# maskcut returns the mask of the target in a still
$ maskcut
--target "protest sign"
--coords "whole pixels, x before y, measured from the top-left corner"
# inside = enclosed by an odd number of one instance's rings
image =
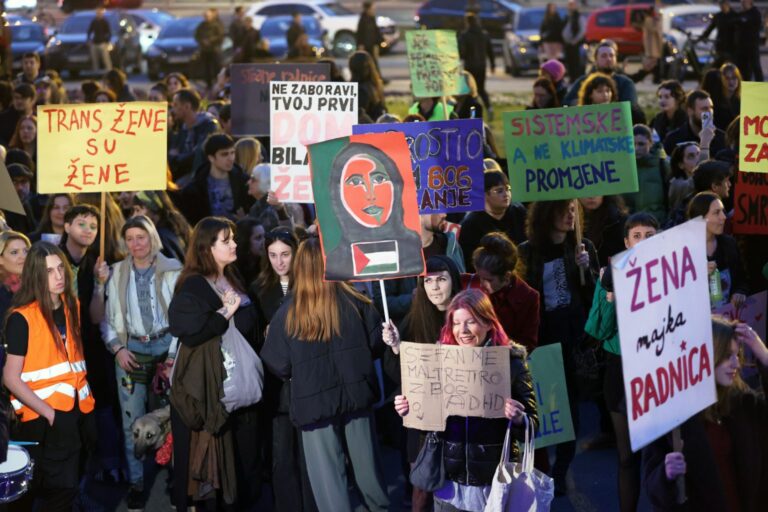
[[[22,215],[26,215],[26,213],[7,169],[3,161],[0,158],[0,208],[8,211]]]
[[[325,279],[333,281],[384,279],[423,274],[424,267],[416,193],[407,145],[403,133],[391,133],[356,135],[308,145],[313,190],[323,252],[325,260]]]
[[[497,418],[504,418],[504,402],[511,395],[510,372],[510,347],[465,347],[435,344],[426,344],[402,342],[400,358],[402,389],[409,403],[409,412],[403,419],[404,426],[427,431],[444,431],[447,417],[452,415]]]
[[[531,354],[528,360],[528,365],[531,373],[537,401],[537,410],[539,421],[538,429],[536,433],[535,448],[541,448],[574,440],[575,436],[570,410],[564,371],[562,351],[561,345],[558,343],[537,347]]]
[[[42,194],[131,191],[142,190],[165,190],[167,178],[167,123],[168,107],[165,102],[130,102],[117,103],[40,105],[37,110],[38,168],[38,192]]]
[[[350,135],[358,117],[358,83],[317,82],[286,82],[270,82],[271,154],[271,188],[281,202],[313,203],[306,145],[313,143]]]
[[[668,432],[716,401],[706,250],[705,220],[696,218],[644,241],[611,259],[622,361],[631,447],[635,452]]]
[[[450,30],[414,30],[406,32],[406,43],[413,94],[415,98],[438,97],[452,95],[462,95],[470,92],[466,81],[461,74],[461,70],[456,33]]]
[[[741,109],[739,147],[739,164],[741,172],[751,172],[768,173],[768,83],[742,82],[741,87]]]
[[[768,175],[738,171],[735,176],[734,199],[733,232],[737,234],[764,235],[768,234]]]
[[[638,184],[630,108],[627,102],[588,106],[507,112],[503,114],[504,137],[513,198],[520,202],[565,199],[638,192]]]
[[[359,134],[370,133],[401,132],[405,135],[410,151],[419,208],[421,214],[479,211],[484,209],[483,154],[484,133],[482,120],[478,119],[430,122],[355,125],[352,133]]]
[[[761,339],[766,340],[766,307],[768,300],[768,291],[762,291],[762,292],[749,296],[745,302],[738,310],[730,303],[714,308],[711,313],[719,315],[731,320],[738,320],[749,325],[759,335]]]
[[[292,63],[270,64],[255,63],[251,64],[231,64],[230,74],[232,110],[232,134],[236,136],[270,136],[270,112],[269,99],[270,95],[269,84],[274,81],[284,81],[321,82],[330,80],[330,63]]]

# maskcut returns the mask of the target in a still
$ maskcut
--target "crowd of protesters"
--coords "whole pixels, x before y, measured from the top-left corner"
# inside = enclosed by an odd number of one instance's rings
[[[108,70],[101,82],[85,81],[80,91],[66,91],[56,72],[41,72],[39,55],[25,54],[22,72],[11,82],[0,82],[0,153],[27,215],[5,212],[0,237],[0,307],[3,317],[5,406],[11,413],[10,439],[38,443],[27,447],[36,465],[30,491],[10,506],[18,510],[72,510],[82,476],[128,484],[127,508],[140,511],[149,497],[133,421],[168,405],[170,392],[185,396],[170,407],[173,468],[168,491],[176,510],[253,510],[265,484],[271,485],[274,510],[351,511],[348,489],[353,481],[368,510],[384,511],[390,506],[376,428],[399,432],[405,479],[425,440],[421,432],[403,428],[398,417],[410,413],[409,400],[399,389],[399,340],[475,347],[506,346],[510,348],[511,388],[503,419],[450,417],[444,433],[445,485],[433,492],[409,487],[406,494],[413,510],[483,511],[509,420],[515,436],[522,440],[524,416],[537,425],[536,401],[526,357],[539,346],[561,342],[572,420],[578,435],[580,401],[593,400],[599,408],[601,433],[588,447],[616,449],[618,510],[634,511],[644,491],[656,510],[674,510],[675,478],[687,474],[689,510],[761,511],[768,498],[768,410],[763,389],[767,384],[768,350],[748,325],[713,318],[717,403],[683,424],[684,449],[675,452],[665,436],[638,454],[630,450],[618,331],[609,263],[612,255],[698,215],[706,219],[708,271],[719,275],[719,290],[711,304],[742,306],[749,295],[766,289],[768,248],[764,237],[732,234],[733,186],[738,168],[741,68],[728,61],[708,72],[700,87],[687,91],[674,79],[660,83],[653,116],[640,108],[634,82],[617,68],[617,44],[605,40],[595,48],[595,69],[566,78],[576,66],[547,59],[531,91],[530,109],[627,101],[631,104],[639,191],[631,194],[521,204],[516,201],[493,131],[485,128],[484,210],[461,214],[421,215],[421,235],[426,275],[386,281],[386,297],[369,282],[325,282],[313,204],[283,204],[270,188],[269,138],[233,137],[228,70],[204,44],[224,36],[211,14],[197,32],[205,65],[205,88],[174,72],[146,90],[132,89],[119,69]],[[102,233],[98,195],[38,194],[36,104],[134,100],[138,97],[167,102],[169,113],[167,190],[108,194]],[[348,63],[352,80],[359,84],[359,123],[425,121],[450,118],[487,118],[492,111],[484,85],[486,56],[494,67],[492,49],[471,15],[459,41],[471,93],[464,97],[416,99],[404,120],[388,111],[373,38],[360,40]],[[218,342],[236,331],[265,362],[263,397],[257,403],[227,411],[216,396],[225,362]],[[536,466],[554,478],[556,496],[569,492],[567,474],[576,454],[575,440],[536,453]],[[751,349],[760,379],[741,378],[743,346]],[[256,38],[245,19],[230,31],[238,42]],[[391,322],[382,322],[385,299]]]

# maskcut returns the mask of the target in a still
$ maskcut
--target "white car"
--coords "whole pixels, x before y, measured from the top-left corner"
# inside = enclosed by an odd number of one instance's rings
[[[680,5],[661,8],[663,34],[680,50],[688,40],[687,32],[697,39],[702,34],[709,24],[715,13],[720,11],[719,5],[708,5],[697,4],[693,5]],[[700,57],[710,54],[712,46],[717,34],[716,28],[708,37],[709,41],[704,41],[696,45],[696,50]]]
[[[246,15],[252,17],[254,27],[259,29],[264,20],[273,16],[290,16],[293,12],[297,12],[304,16],[312,16],[316,17],[327,34],[333,54],[338,57],[345,57],[355,51],[357,46],[355,35],[360,14],[349,9],[338,3],[331,0],[268,0],[252,4],[248,10]],[[382,52],[386,52],[398,41],[400,36],[395,22],[390,18],[382,16],[377,16],[377,23],[385,40],[381,45]]]

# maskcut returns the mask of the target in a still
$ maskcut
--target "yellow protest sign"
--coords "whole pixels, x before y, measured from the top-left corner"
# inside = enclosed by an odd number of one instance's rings
[[[739,171],[744,172],[759,172],[764,173],[768,172],[768,83],[742,82],[742,88],[739,147]]]
[[[71,193],[157,190],[166,189],[168,106],[161,102],[130,102],[39,106],[37,111],[38,127],[38,192],[44,194],[67,192]]]

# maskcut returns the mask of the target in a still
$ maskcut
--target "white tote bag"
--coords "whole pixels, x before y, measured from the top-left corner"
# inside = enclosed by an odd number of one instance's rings
[[[554,495],[554,484],[552,478],[533,468],[535,434],[533,425],[525,415],[524,419],[525,425],[525,442],[523,448],[522,463],[509,463],[509,449],[511,426],[511,420],[506,433],[500,463],[495,473],[490,494],[484,512],[548,512]]]

